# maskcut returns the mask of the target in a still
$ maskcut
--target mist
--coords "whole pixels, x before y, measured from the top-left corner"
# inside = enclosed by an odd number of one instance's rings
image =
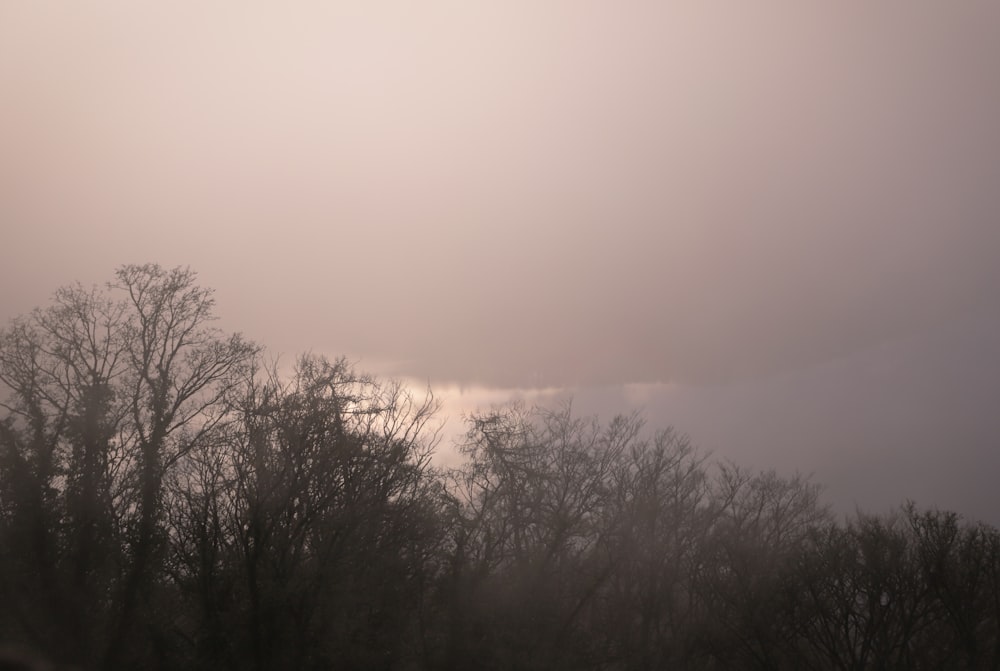
[[[448,391],[455,418],[475,405],[474,388],[491,398],[551,390],[598,414],[645,406],[656,425],[673,424],[715,453],[788,472],[816,473],[838,505],[883,508],[909,497],[936,501],[994,520],[997,501],[988,477],[997,442],[992,407],[997,394],[1000,175],[1000,84],[995,76],[1000,10],[991,2],[808,6],[570,2],[481,4],[303,3],[282,10],[263,3],[183,3],[157,7],[108,0],[79,6],[52,2],[9,2],[0,9],[0,280],[6,288],[0,313],[4,320],[45,303],[56,286],[104,281],[120,263],[147,261],[192,267],[217,293],[222,323],[289,357],[305,351],[347,356],[371,370]]]

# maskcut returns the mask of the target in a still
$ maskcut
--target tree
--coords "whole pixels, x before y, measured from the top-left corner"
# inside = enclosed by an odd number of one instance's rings
[[[942,667],[948,663],[970,669],[1000,669],[1000,536],[996,529],[983,524],[965,524],[957,514],[943,511],[919,511],[912,502],[905,505],[902,512],[911,536],[917,582],[925,591],[931,620],[924,631],[914,633],[915,643],[931,653],[922,655],[929,668],[933,659]]]
[[[642,422],[638,416],[618,416],[604,427],[593,418],[575,418],[568,403],[554,411],[514,404],[471,416],[466,440],[461,448],[468,462],[451,473],[452,491],[459,506],[454,532],[453,570],[448,582],[452,617],[449,669],[489,663],[499,668],[576,668],[613,657],[615,645],[608,637],[609,624],[614,632],[621,623],[608,621],[609,590],[627,555],[623,516],[628,503],[618,500],[625,461],[647,451],[640,437]],[[658,437],[657,450],[672,450],[670,433]]]
[[[1000,534],[990,526],[965,524],[955,513],[918,510],[911,504],[892,516],[863,515],[836,524],[809,479],[751,472],[728,463],[713,464],[673,429],[647,433],[640,415],[618,416],[606,424],[573,415],[569,403],[551,410],[512,404],[470,416],[461,467],[442,472],[430,463],[437,440],[434,397],[359,373],[346,361],[304,355],[287,375],[263,363],[257,346],[213,327],[213,297],[190,270],[125,265],[105,288],[62,287],[49,305],[14,320],[0,334],[0,382],[7,392],[0,409],[0,645],[38,651],[71,668],[299,669],[500,668],[639,670],[666,668],[877,669],[1000,668]]]
[[[712,496],[716,514],[706,539],[697,574],[697,589],[706,613],[703,646],[708,657],[724,665],[740,668],[765,669],[797,668],[800,621],[802,617],[801,588],[797,574],[797,566],[803,554],[810,555],[810,544],[813,531],[827,528],[831,522],[828,509],[820,503],[820,488],[802,476],[784,478],[771,471],[756,474],[724,462],[719,468]]]
[[[187,455],[172,484],[175,578],[194,617],[184,625],[186,639],[193,643],[192,657],[212,668],[384,668],[423,657],[420,623],[423,590],[432,578],[440,533],[438,523],[441,492],[428,460],[437,438],[430,424],[438,403],[429,394],[420,400],[397,383],[384,384],[356,372],[342,359],[332,363],[320,357],[302,357],[288,382],[271,370],[249,375],[230,400],[232,419],[217,441]]]
[[[0,336],[0,379],[10,390],[0,443],[3,512],[7,590],[19,615],[14,623],[19,635],[83,667],[129,667],[131,657],[153,643],[138,624],[147,612],[163,559],[163,479],[179,460],[211,435],[223,418],[221,401],[259,349],[238,335],[226,336],[210,325],[214,318],[212,292],[197,285],[195,272],[180,268],[166,270],[156,265],[122,266],[105,289],[70,286],[57,291],[51,306],[17,319]],[[48,595],[40,601],[24,588]]]
[[[625,669],[657,669],[669,666],[691,667],[696,629],[703,616],[697,598],[694,581],[707,535],[718,512],[711,499],[710,483],[705,467],[705,457],[699,454],[687,437],[671,430],[657,432],[652,441],[635,441],[617,463],[610,480],[612,519],[607,550],[613,558],[605,604],[603,629],[609,632],[612,658],[620,660]]]

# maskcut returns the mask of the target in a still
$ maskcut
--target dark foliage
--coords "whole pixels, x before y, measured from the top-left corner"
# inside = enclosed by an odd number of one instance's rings
[[[1000,535],[991,527],[966,523],[954,514],[905,506],[892,516],[859,515],[843,524],[832,519],[812,482],[711,462],[675,431],[646,432],[639,416],[617,417],[606,425],[573,416],[569,406],[549,410],[510,405],[468,417],[461,467],[441,472],[429,462],[436,440],[433,396],[417,399],[403,387],[359,374],[345,362],[305,356],[286,374],[263,365],[259,347],[212,328],[214,301],[189,270],[127,265],[106,289],[59,289],[51,305],[12,322],[0,335],[0,378],[7,391],[0,433],[0,639],[2,668],[149,669],[748,669],[1000,669]]]

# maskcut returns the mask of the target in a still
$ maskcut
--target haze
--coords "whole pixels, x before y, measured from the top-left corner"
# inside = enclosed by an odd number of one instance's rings
[[[714,453],[757,468],[813,472],[839,507],[883,509],[909,498],[996,522],[1000,379],[1000,131],[1000,4],[989,2],[778,3],[652,2],[327,2],[69,3],[28,0],[0,4],[0,271],[2,320],[45,303],[57,285],[106,281],[120,263],[189,264],[217,294],[222,323],[289,357],[306,350],[354,358],[362,368],[429,384],[446,397],[453,416],[485,400],[572,395],[580,412],[610,413],[644,407],[651,425],[673,424]]]

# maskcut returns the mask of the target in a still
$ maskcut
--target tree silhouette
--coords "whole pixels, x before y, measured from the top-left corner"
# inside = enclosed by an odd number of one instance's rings
[[[812,481],[713,461],[675,430],[647,431],[640,415],[619,416],[606,423],[574,416],[570,404],[545,409],[514,403],[471,414],[456,469],[440,470],[430,460],[437,442],[436,399],[358,372],[345,360],[303,355],[287,373],[264,361],[260,347],[214,328],[214,300],[190,270],[124,265],[106,288],[59,288],[50,305],[14,320],[0,334],[0,380],[6,391],[0,423],[0,629],[0,664],[44,667],[41,657],[16,651],[39,650],[56,665],[77,669],[592,669],[620,671],[663,669],[1000,669],[1000,533],[988,525],[967,523],[954,513],[905,506],[895,513],[834,520]]]
[[[236,378],[235,373],[255,356],[257,348],[236,335],[226,337],[209,325],[214,318],[211,292],[196,285],[193,271],[146,266],[122,266],[115,281],[104,290],[75,286],[57,290],[53,305],[13,322],[0,339],[0,378],[11,391],[2,433],[5,524],[10,530],[5,577],[21,630],[34,643],[84,666],[127,667],[133,651],[152,644],[139,625],[147,612],[162,556],[162,497],[164,476],[180,458],[211,434],[219,419],[218,402]]]

